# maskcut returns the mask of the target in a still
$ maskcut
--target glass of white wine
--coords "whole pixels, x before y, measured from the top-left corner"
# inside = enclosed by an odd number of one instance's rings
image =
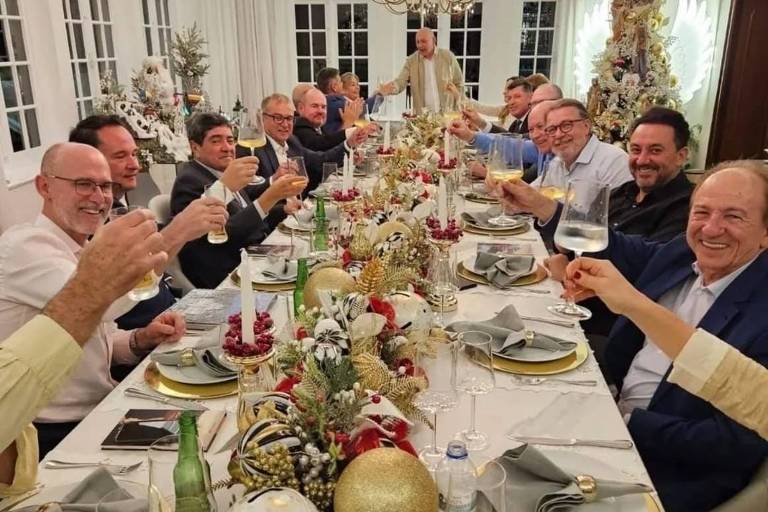
[[[539,178],[538,183],[538,191],[546,197],[558,201],[562,201],[565,196],[565,189],[553,180],[548,172],[551,161],[550,159],[542,158],[539,166],[538,173]]]
[[[580,257],[583,252],[600,252],[608,247],[608,229],[607,224],[610,189],[609,185],[590,180],[573,180],[569,182],[565,197],[565,201],[561,216],[554,237],[554,243],[560,247],[574,251],[576,257]],[[548,307],[549,311],[572,319],[585,320],[591,317],[591,313],[587,308],[575,304],[572,294],[567,294],[564,302]]]
[[[238,131],[238,139],[237,144],[249,149],[252,157],[254,154],[254,149],[266,146],[266,133],[264,129],[261,109],[256,108],[246,110],[243,116],[243,122]],[[265,178],[255,174],[248,185],[259,185],[265,183]]]
[[[159,277],[152,269],[143,276],[140,282],[136,284],[132,290],[128,292],[128,297],[135,301],[141,301],[149,299],[155,296],[159,293]],[[141,206],[119,206],[110,210],[109,215],[109,220],[114,220],[136,210],[141,209]]]
[[[366,129],[371,122],[370,112],[369,111],[367,102],[363,102],[363,110],[360,117],[353,122],[354,126],[360,129]]]
[[[524,173],[522,157],[523,138],[519,134],[504,133],[496,136],[493,142],[492,148],[488,158],[487,168],[490,176],[494,182],[514,181],[522,179]],[[519,220],[507,214],[502,200],[500,214],[487,220],[488,222],[497,226],[513,226],[519,224]]]

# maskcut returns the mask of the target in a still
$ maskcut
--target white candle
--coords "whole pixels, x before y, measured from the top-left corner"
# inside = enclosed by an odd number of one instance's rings
[[[245,249],[241,249],[241,262],[239,271],[240,275],[241,309],[242,342],[247,343],[254,344],[254,335],[253,328],[255,316],[255,310],[250,263],[249,257]]]
[[[447,226],[447,193],[445,180],[442,176],[439,181],[438,194],[438,218],[440,225],[441,229],[445,229]]]
[[[447,130],[446,130],[444,138],[444,165],[448,165],[451,157],[450,154],[450,136]]]
[[[385,123],[384,134],[384,141],[383,145],[385,150],[388,150],[390,147],[390,140],[391,142],[390,135],[391,137],[390,130],[390,121],[386,121]]]
[[[345,153],[344,160],[344,164],[342,178],[342,188],[344,192],[349,191],[352,187],[352,178],[351,159]]]

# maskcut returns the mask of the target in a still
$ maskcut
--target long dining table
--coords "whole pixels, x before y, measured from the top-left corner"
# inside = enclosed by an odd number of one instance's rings
[[[551,380],[531,380],[497,371],[495,390],[477,398],[477,428],[489,435],[489,447],[473,456],[491,458],[521,444],[507,434],[561,438],[627,440],[631,438],[591,350],[586,361],[575,369],[553,376],[564,379],[596,381],[593,386],[577,385]],[[92,469],[46,469],[45,460],[107,461],[111,463],[128,464],[145,461],[139,468],[119,478],[147,485],[149,477],[145,451],[100,450],[101,442],[129,409],[168,409],[163,404],[124,395],[127,387],[149,390],[144,377],[149,360],[148,356],[40,463],[38,480],[46,488],[63,490],[85,478]],[[480,285],[458,292],[458,309],[445,313],[446,321],[487,319],[511,303],[525,319],[526,328],[565,339],[586,343],[586,337],[576,322],[570,327],[547,322],[551,319],[559,323],[564,319],[548,312],[547,307],[558,301],[562,290],[560,283],[548,278],[533,285],[502,290]],[[600,478],[653,485],[635,447],[625,449],[578,445],[574,446],[536,446],[546,455],[570,469]],[[222,448],[236,432],[236,396],[205,400],[207,408],[228,411],[224,423],[206,456],[211,466],[212,481],[228,478],[226,468],[231,452]],[[539,264],[549,255],[536,229],[530,229],[521,235],[492,237],[466,233],[455,247],[456,261],[462,261],[475,253],[478,242],[502,242],[527,244]],[[469,426],[470,399],[464,395],[453,410],[438,414],[438,444],[444,446],[458,432]],[[599,502],[582,506],[579,510],[616,510],[636,512],[662,510],[656,492],[651,492],[642,499],[613,504],[608,508],[595,507]],[[278,327],[285,324],[290,292],[282,292],[269,310]],[[409,438],[417,449],[431,442],[431,430],[423,424],[415,423]],[[238,492],[238,488],[216,492],[219,510],[226,510]],[[292,237],[275,229],[264,243],[289,245]],[[199,342],[199,334],[190,332],[172,348],[192,347]],[[477,212],[487,209],[489,205],[467,202],[457,204],[458,209]],[[236,284],[228,277],[219,287],[234,288]],[[363,187],[372,187],[375,177],[368,177],[362,183]]]

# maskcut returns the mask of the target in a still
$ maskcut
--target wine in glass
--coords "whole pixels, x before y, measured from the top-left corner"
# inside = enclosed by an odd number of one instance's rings
[[[243,122],[238,131],[238,139],[237,144],[249,149],[252,157],[254,154],[254,149],[266,146],[266,133],[264,129],[261,110],[256,108],[246,110],[243,116]],[[259,185],[264,183],[265,179],[261,176],[255,174],[248,185]]]
[[[590,180],[573,180],[569,182],[565,197],[565,201],[562,212],[554,237],[554,243],[560,247],[574,251],[576,257],[580,257],[583,252],[600,252],[608,247],[608,232],[607,223],[610,189],[609,185]],[[575,304],[572,294],[567,294],[564,302],[548,307],[549,311],[564,316],[581,320],[585,320],[591,317],[591,313],[587,308]]]
[[[360,117],[353,122],[354,126],[358,128],[363,129],[367,128],[371,121],[370,113],[368,107],[367,102],[363,102],[363,111]]]
[[[505,133],[497,135],[493,142],[492,148],[488,158],[487,168],[490,177],[496,182],[513,181],[522,179],[524,172],[522,158],[522,150],[524,139],[518,134]],[[500,215],[488,219],[488,222],[500,227],[517,225],[519,220],[507,215],[502,201]]]
[[[471,396],[470,428],[457,434],[457,438],[465,442],[468,450],[482,450],[488,447],[488,435],[476,429],[476,396],[490,393],[495,388],[495,375],[492,361],[491,334],[479,331],[466,331],[458,334],[458,349],[456,379],[456,389]]]
[[[149,299],[155,296],[159,293],[159,278],[153,270],[149,270],[143,277],[140,282],[136,284],[132,290],[128,292],[128,297],[135,301],[141,301]],[[110,210],[109,215],[109,220],[115,220],[136,210],[143,209],[139,206],[119,206]]]
[[[561,186],[552,180],[550,175],[548,172],[551,161],[550,159],[542,158],[538,170],[538,192],[548,198],[558,201],[562,201],[565,196],[565,191],[562,186]]]

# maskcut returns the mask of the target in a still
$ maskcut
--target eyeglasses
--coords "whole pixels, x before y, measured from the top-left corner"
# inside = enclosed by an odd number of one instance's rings
[[[76,192],[80,195],[87,196],[93,194],[98,187],[104,195],[113,195],[113,187],[117,183],[109,181],[100,183],[84,178],[69,178],[48,174],[47,177],[58,179],[69,182],[73,184]]]
[[[580,122],[587,121],[586,119],[577,119],[573,120],[569,120],[563,121],[558,125],[551,126],[547,126],[544,131],[548,136],[552,136],[559,130],[564,134],[571,132],[575,124]]]
[[[294,119],[294,116],[283,116],[276,114],[263,113],[262,115],[271,118],[275,122],[279,124],[289,123],[293,123]]]

